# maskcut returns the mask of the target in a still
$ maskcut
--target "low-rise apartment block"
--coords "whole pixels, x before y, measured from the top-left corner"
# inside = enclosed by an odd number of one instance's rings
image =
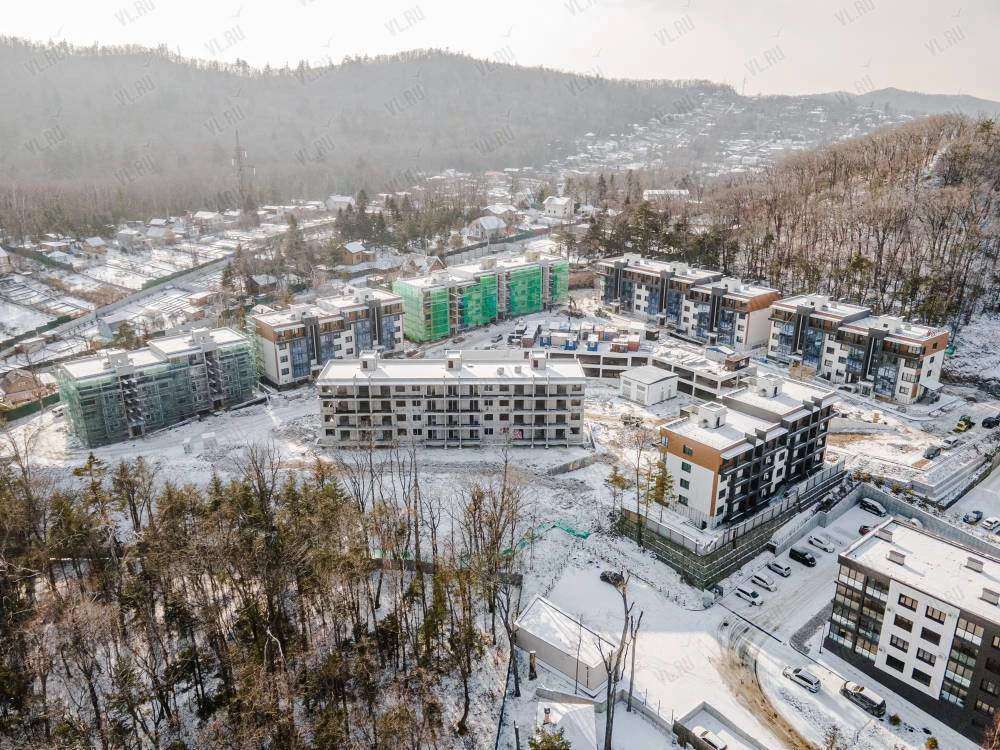
[[[151,341],[147,347],[132,351],[108,350],[59,365],[57,378],[70,429],[88,448],[143,436],[153,430],[167,427],[185,419],[246,402],[252,397],[257,377],[252,343],[246,338],[230,328],[204,329]]]
[[[840,565],[826,647],[914,704],[978,742],[1000,706],[1000,560],[909,524],[888,520],[844,550],[839,557]]]
[[[569,264],[565,258],[537,251],[529,251],[524,254],[486,257],[475,263],[452,266],[446,270],[415,278],[396,280],[392,290],[402,297],[406,338],[416,342],[426,342],[448,337],[467,329],[488,324],[500,319],[534,313],[568,301]]]
[[[769,313],[771,305],[782,296],[776,289],[746,283],[718,272],[695,268],[683,263],[645,259],[632,254],[602,261],[597,264],[600,298],[607,304],[617,303],[620,310],[669,327],[679,335],[701,343],[716,344],[744,350],[766,345],[769,331]]]
[[[403,349],[403,300],[397,295],[379,289],[352,289],[341,296],[317,299],[315,303],[294,305],[282,308],[259,306],[251,318],[256,340],[258,361],[261,375],[275,385],[281,386],[304,381],[316,375],[325,363],[332,359],[354,358],[362,351],[377,349],[387,354],[397,353]]]
[[[673,480],[677,498],[676,510],[703,528],[711,528],[737,521],[752,514],[777,494],[782,486],[800,481],[823,469],[827,435],[836,397],[832,391],[783,379],[773,375],[751,377],[744,385],[723,395],[720,400],[705,402],[689,408],[686,414],[660,428],[661,451]]]
[[[317,380],[321,408],[322,428],[319,444],[329,447],[349,447],[406,445],[410,443],[442,447],[471,447],[503,443],[538,447],[578,445],[583,443],[583,401],[587,382],[581,365],[574,361],[550,361],[543,352],[450,351],[444,359],[385,359],[371,351],[352,361],[330,360]]]
[[[857,384],[862,393],[905,404],[912,403],[940,390],[940,376],[949,335],[946,330],[910,323],[898,317],[872,315],[870,308],[837,301],[821,295],[801,295],[776,302],[771,308],[768,356],[783,362],[799,364],[814,371],[816,375],[837,384]]]

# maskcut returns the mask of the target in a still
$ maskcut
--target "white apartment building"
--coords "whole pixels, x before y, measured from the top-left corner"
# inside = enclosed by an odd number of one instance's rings
[[[314,303],[279,307],[258,306],[250,319],[255,333],[259,372],[274,385],[282,386],[304,381],[315,375],[328,360],[356,357],[358,353],[378,347],[385,354],[399,353],[403,347],[403,320],[402,297],[380,289],[350,289],[341,296],[317,299]]]
[[[476,351],[449,351],[444,359],[385,359],[373,352],[364,352],[358,360],[332,360],[326,363],[317,381],[321,407],[322,433],[318,443],[328,447],[387,446],[412,443],[442,447],[472,447],[509,442],[513,446],[545,447],[583,444],[583,404],[586,382],[582,366],[575,361],[550,361],[544,352],[531,352],[527,358],[519,352]]]

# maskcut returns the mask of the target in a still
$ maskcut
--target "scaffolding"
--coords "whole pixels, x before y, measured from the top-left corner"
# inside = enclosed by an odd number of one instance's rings
[[[569,296],[569,264],[568,260],[560,260],[554,262],[550,265],[549,288],[549,301],[553,304],[567,304]]]
[[[486,325],[496,320],[497,314],[498,280],[496,274],[489,274],[479,278],[476,284],[463,290],[463,316],[462,321],[463,327],[472,327]]]
[[[508,313],[512,316],[524,315],[540,311],[542,307],[542,268],[537,266],[532,268],[515,269],[510,271],[508,277],[509,290]]]

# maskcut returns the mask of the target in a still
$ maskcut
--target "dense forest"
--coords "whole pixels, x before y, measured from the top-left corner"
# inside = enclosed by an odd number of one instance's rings
[[[504,693],[513,622],[519,611],[519,540],[528,528],[524,483],[504,453],[446,497],[423,491],[413,454],[403,450],[342,454],[306,467],[279,466],[276,452],[267,446],[250,445],[226,480],[215,475],[205,487],[160,474],[142,457],[113,466],[94,458],[57,478],[38,471],[29,461],[30,443],[8,439],[13,458],[0,467],[0,744],[12,748],[350,748],[492,747],[500,695]]]
[[[995,310],[1000,303],[1000,128],[994,120],[974,120],[955,115],[924,119],[818,149],[792,154],[773,167],[754,174],[731,174],[695,187],[699,202],[681,201],[662,211],[640,201],[641,174],[625,180],[603,175],[579,187],[625,209],[615,216],[599,218],[580,241],[587,252],[619,252],[634,250],[690,261],[769,284],[789,294],[815,290],[872,306],[877,312],[896,313],[933,324],[959,326],[981,309]]]

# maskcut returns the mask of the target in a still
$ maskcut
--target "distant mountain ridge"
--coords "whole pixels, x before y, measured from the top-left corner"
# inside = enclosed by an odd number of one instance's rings
[[[753,109],[751,123],[756,133],[779,132],[787,125],[783,109],[790,100],[799,108],[823,100],[832,112],[825,138],[844,137],[838,126],[860,108],[888,106],[922,114],[940,111],[1000,110],[1000,104],[971,97],[917,94],[889,89],[856,96],[850,94],[743,98],[729,86],[703,81],[629,81],[502,64],[436,50],[419,50],[392,56],[348,60],[331,66],[255,70],[246,65],[186,60],[163,49],[81,47],[2,38],[0,44],[0,195],[12,187],[91,192],[102,202],[113,193],[115,214],[130,210],[141,195],[145,206],[170,211],[201,204],[216,208],[232,207],[224,196],[233,183],[232,155],[238,133],[262,200],[368,189],[407,189],[419,173],[451,168],[473,171],[528,165],[539,167],[570,153],[584,133],[610,134],[637,123],[683,117],[706,101],[743,104]]]

